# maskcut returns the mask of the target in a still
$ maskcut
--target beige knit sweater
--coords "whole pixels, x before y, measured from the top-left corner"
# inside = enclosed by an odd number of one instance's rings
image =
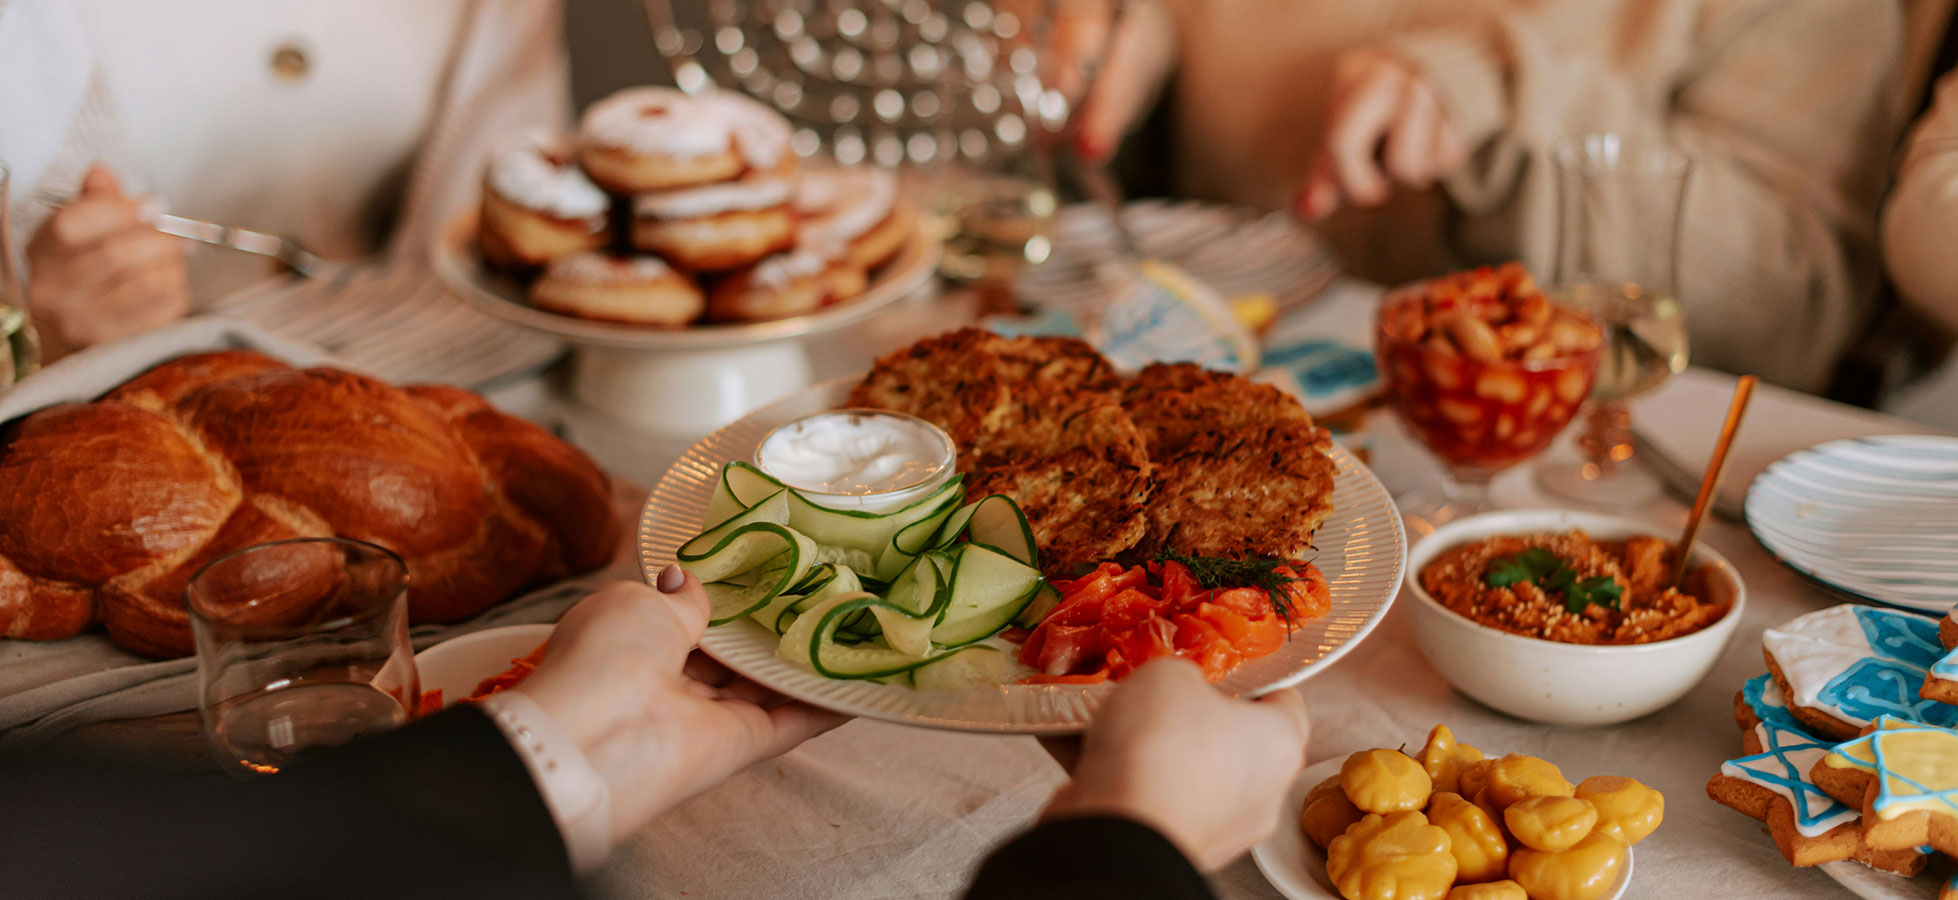
[[[1876,275],[1874,213],[1898,127],[1893,110],[1903,26],[1898,0],[1169,0],[1178,21],[1177,145],[1181,185],[1190,194],[1271,208],[1290,205],[1322,130],[1332,56],[1354,46],[1381,45],[1398,52],[1427,76],[1454,125],[1475,149],[1470,165],[1437,191],[1400,195],[1380,210],[1341,212],[1324,232],[1352,273],[1392,284],[1471,263],[1517,258],[1548,276],[1556,230],[1554,182],[1545,151],[1557,138],[1579,132],[1609,130],[1668,137],[1696,161],[1683,217],[1678,289],[1688,313],[1694,361],[1806,389],[1818,389],[1866,314]]]

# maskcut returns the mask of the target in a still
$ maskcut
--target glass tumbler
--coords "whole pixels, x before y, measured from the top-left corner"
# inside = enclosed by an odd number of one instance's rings
[[[1606,506],[1639,505],[1654,499],[1663,487],[1655,476],[1636,465],[1628,401],[1660,385],[1687,365],[1688,347],[1684,315],[1675,290],[1680,221],[1691,159],[1663,143],[1603,132],[1567,138],[1553,146],[1559,201],[1558,242],[1550,294],[1561,302],[1591,312],[1606,330],[1606,347],[1587,408],[1580,416],[1576,460],[1549,458],[1536,470],[1539,483],[1553,493],[1584,504]]]
[[[211,562],[193,577],[186,592],[198,663],[199,707],[208,744],[225,767],[237,773],[275,773],[305,753],[405,724],[419,697],[419,681],[408,633],[407,593],[409,578],[405,562],[388,550],[365,542],[334,538],[304,538],[262,544],[242,549]]]
[[[39,362],[38,343],[26,311],[25,288],[19,269],[21,263],[14,240],[10,188],[10,169],[0,160],[0,390],[7,388],[35,370]]]

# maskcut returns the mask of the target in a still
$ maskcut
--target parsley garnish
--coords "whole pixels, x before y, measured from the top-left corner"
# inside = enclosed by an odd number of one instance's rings
[[[1602,575],[1579,579],[1565,561],[1543,548],[1530,548],[1519,553],[1493,561],[1485,573],[1484,583],[1492,587],[1508,587],[1523,582],[1533,582],[1547,594],[1562,595],[1567,612],[1577,615],[1593,604],[1612,609],[1619,608],[1623,589],[1611,577]]]

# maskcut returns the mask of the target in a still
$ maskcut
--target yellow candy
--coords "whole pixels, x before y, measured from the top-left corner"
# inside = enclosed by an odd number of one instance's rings
[[[1504,810],[1504,822],[1509,832],[1518,842],[1531,849],[1554,852],[1569,849],[1591,833],[1599,818],[1599,812],[1586,801],[1571,797],[1533,796],[1521,799]]]
[[[1485,788],[1474,796],[1471,803],[1490,817],[1491,821],[1499,825],[1503,825],[1503,809],[1498,806],[1490,799],[1488,790]]]
[[[1472,798],[1481,792],[1486,786],[1488,774],[1496,761],[1484,758],[1467,762],[1461,768],[1458,781],[1458,793],[1465,797]],[[1466,745],[1458,745],[1458,750]]]
[[[1446,831],[1450,839],[1450,852],[1457,861],[1457,879],[1468,882],[1478,882],[1501,878],[1506,874],[1509,848],[1505,835],[1495,820],[1486,812],[1454,793],[1436,792],[1426,813],[1430,823]]]
[[[1426,744],[1420,752],[1419,758],[1432,783],[1432,790],[1438,792],[1457,792],[1461,764],[1456,752],[1456,745],[1452,732],[1447,726],[1438,724],[1429,733]]]
[[[1322,849],[1328,847],[1333,839],[1339,836],[1367,815],[1352,804],[1340,786],[1338,776],[1333,776],[1314,788],[1308,795],[1302,811],[1301,825],[1310,840]]]
[[[1446,900],[1530,900],[1523,888],[1514,881],[1506,879],[1487,883],[1457,885],[1448,893]]]
[[[1382,814],[1423,809],[1432,790],[1432,782],[1426,771],[1414,760],[1398,750],[1374,749],[1352,754],[1343,765],[1340,774],[1341,786],[1352,804],[1364,812]]]
[[[1579,783],[1575,792],[1576,797],[1590,802],[1599,812],[1597,829],[1618,839],[1627,845],[1634,845],[1652,833],[1662,822],[1664,811],[1664,799],[1661,793],[1633,779],[1620,776],[1594,776]]]
[[[1449,851],[1450,838],[1442,828],[1429,824],[1420,812],[1411,811],[1368,815],[1329,845],[1326,866],[1328,876],[1346,900],[1444,900],[1455,880],[1456,861]]]
[[[1596,830],[1569,849],[1553,852],[1522,848],[1510,854],[1509,875],[1521,886],[1532,900],[1602,900],[1615,885],[1624,864],[1626,846],[1616,838]]]
[[[1542,759],[1516,754],[1510,754],[1496,761],[1488,772],[1486,788],[1490,802],[1502,810],[1527,796],[1573,796],[1574,786],[1566,780],[1556,766]]]

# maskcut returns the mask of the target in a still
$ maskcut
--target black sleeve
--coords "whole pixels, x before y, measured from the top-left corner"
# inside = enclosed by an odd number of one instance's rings
[[[467,704],[243,785],[221,775],[171,773],[53,759],[0,759],[0,886],[8,898],[346,898],[548,898],[576,896],[569,863],[556,827],[523,763],[488,716]]]
[[[1115,817],[1086,817],[1045,822],[995,851],[981,866],[965,898],[972,900],[1132,900],[1138,896],[1166,900],[1215,900],[1209,885],[1176,847],[1156,831],[1132,820]]]

